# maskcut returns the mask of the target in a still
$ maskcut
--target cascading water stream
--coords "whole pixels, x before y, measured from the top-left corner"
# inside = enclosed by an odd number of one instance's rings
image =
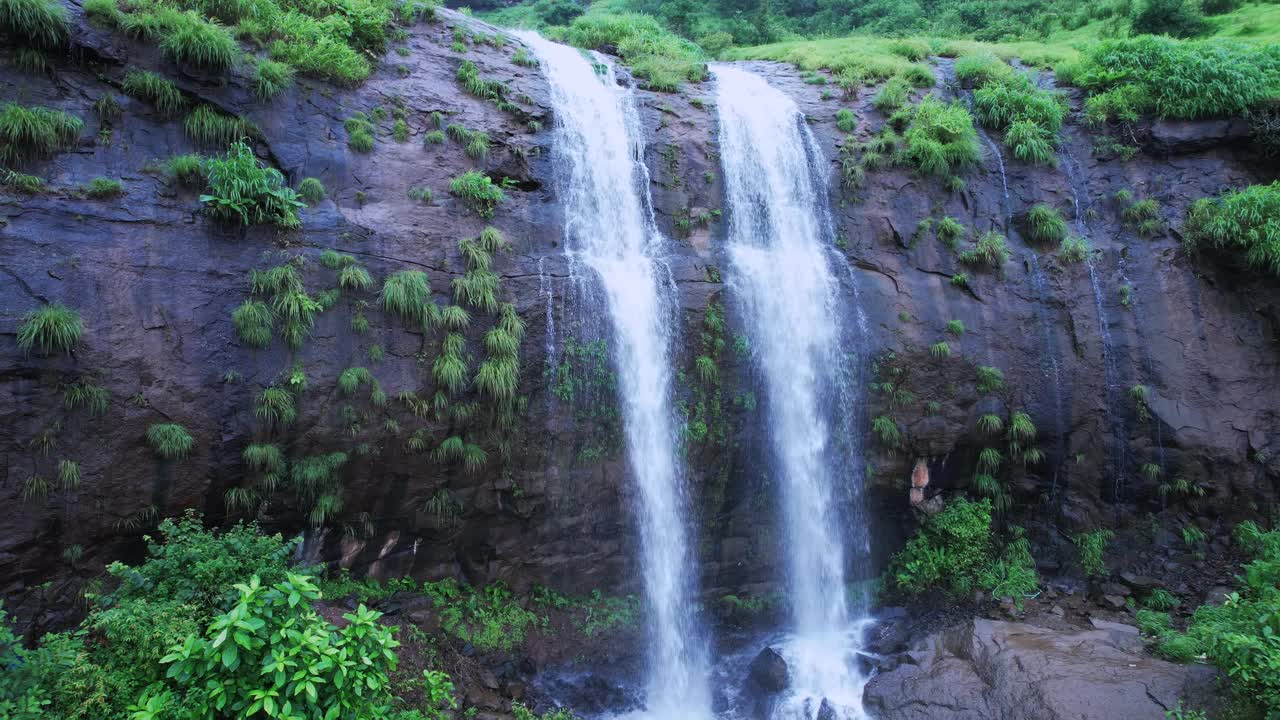
[[[793,101],[757,76],[731,66],[713,65],[729,223],[730,283],[748,321],[755,359],[763,375],[774,476],[780,481],[789,570],[789,588],[795,632],[782,649],[793,673],[791,693],[779,706],[774,717],[814,718],[825,699],[839,717],[861,718],[862,679],[852,662],[861,640],[847,596],[844,495],[836,483],[861,482],[861,466],[835,436],[846,391],[837,298],[838,286],[825,250],[824,194],[812,168],[826,166]],[[859,536],[858,549],[866,547],[864,526],[847,528]]]
[[[650,628],[649,669],[645,716],[662,720],[697,720],[711,717],[705,637],[694,615],[692,603],[693,563],[685,521],[686,502],[673,418],[669,328],[676,325],[669,296],[672,289],[659,262],[664,240],[655,228],[647,199],[647,180],[642,160],[642,135],[630,92],[617,84],[612,68],[598,55],[594,63],[576,49],[547,41],[532,32],[519,35],[534,51],[549,81],[556,119],[554,153],[564,214],[566,246],[571,268],[578,262],[590,269],[606,297],[630,467],[639,491],[638,517],[642,547],[641,556]]]

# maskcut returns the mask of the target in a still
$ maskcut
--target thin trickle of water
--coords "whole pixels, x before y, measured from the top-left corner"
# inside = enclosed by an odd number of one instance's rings
[[[1053,403],[1055,442],[1054,463],[1052,473],[1050,497],[1057,498],[1059,477],[1063,471],[1066,452],[1066,440],[1065,413],[1062,395],[1062,383],[1057,356],[1057,348],[1047,310],[1047,286],[1038,255],[1035,251],[1031,249],[1024,256],[1037,300],[1036,312],[1041,331],[1044,349],[1041,357],[1042,371],[1048,384]]]
[[[730,283],[748,321],[755,360],[763,376],[774,477],[780,479],[794,634],[781,650],[791,663],[792,687],[776,713],[779,718],[814,718],[824,698],[841,718],[862,718],[862,679],[853,662],[861,634],[847,599],[845,528],[860,536],[854,547],[865,548],[865,527],[850,527],[838,484],[861,482],[859,462],[845,455],[846,446],[834,437],[846,391],[838,306],[838,284],[828,261],[824,186],[815,180],[813,161],[822,157],[793,101],[754,74],[729,66],[712,65],[716,82],[721,154],[727,193]]]
[[[538,259],[539,287],[539,293],[545,300],[545,340],[544,344],[545,364],[548,371],[554,369],[556,362],[556,335],[554,315],[554,290],[551,278],[545,271],[545,256]]]
[[[1090,252],[1086,258],[1086,267],[1088,272],[1100,330],[1099,334],[1102,342],[1106,402],[1105,409],[1111,437],[1108,443],[1109,468],[1113,481],[1113,498],[1118,501],[1124,492],[1128,450],[1127,433],[1120,405],[1121,384],[1110,324],[1098,275],[1094,253]],[[1086,241],[1091,239],[1087,220],[1091,204],[1087,191],[1083,193],[1085,206],[1082,210],[1079,174],[1073,158],[1064,150],[1061,154],[1062,166],[1068,179],[1074,210],[1074,221],[1078,232]]]
[[[597,54],[591,60],[575,49],[545,40],[534,33],[521,33],[521,38],[533,49],[549,81],[556,119],[554,153],[565,222],[565,252],[591,270],[606,298],[630,467],[639,492],[638,518],[642,545],[641,559],[649,618],[649,665],[645,716],[667,720],[711,717],[705,634],[694,616],[692,596],[693,561],[685,518],[687,504],[673,421],[670,328],[675,327],[670,283],[658,260],[664,250],[664,240],[651,220],[642,157],[642,135],[630,91],[618,85],[611,66]]]
[[[1139,338],[1139,347],[1142,358],[1146,384],[1150,386],[1156,378],[1154,362],[1149,346],[1142,338],[1144,327],[1139,288],[1129,278],[1127,274],[1125,254],[1121,253],[1117,260],[1117,269],[1123,283],[1128,289],[1129,309],[1133,316],[1135,328]],[[1157,462],[1163,476],[1167,471],[1167,463],[1165,450],[1163,443],[1162,423],[1157,420],[1153,419],[1157,451]]]
[[[1003,206],[1005,217],[1005,233],[1010,232],[1012,227],[1012,217],[1013,213],[1003,154],[999,147],[981,125],[976,125],[975,129],[996,160],[1001,182],[1003,197]],[[971,91],[965,90],[962,94],[969,111],[973,113],[973,95]]]

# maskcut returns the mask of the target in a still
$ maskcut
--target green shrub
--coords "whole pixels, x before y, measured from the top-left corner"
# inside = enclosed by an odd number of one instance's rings
[[[0,165],[16,164],[29,158],[48,156],[75,143],[83,128],[83,122],[73,115],[41,107],[28,107],[8,102],[0,110]]]
[[[1238,576],[1241,587],[1220,604],[1202,606],[1195,611],[1185,633],[1178,633],[1162,623],[1149,623],[1145,631],[1158,637],[1160,654],[1184,662],[1202,656],[1230,676],[1236,696],[1250,698],[1263,712],[1273,714],[1280,712],[1280,648],[1275,641],[1275,629],[1280,621],[1280,531],[1261,532],[1251,521],[1236,527],[1236,539],[1250,558]]]
[[[448,633],[485,651],[498,650],[509,651],[523,643],[527,632],[537,626],[539,619],[537,614],[521,606],[505,586],[497,583],[487,586],[481,591],[459,584],[450,577],[440,581],[424,583],[423,590],[440,614],[442,627]]]
[[[483,218],[491,218],[498,204],[505,200],[505,194],[501,188],[493,183],[490,177],[477,171],[470,171],[453,179],[450,185],[450,193],[461,199],[468,208]]]
[[[305,201],[313,204],[318,203],[325,199],[326,195],[326,190],[322,182],[318,178],[308,177],[299,184],[298,195]]]
[[[6,35],[15,40],[21,40],[37,47],[54,48],[62,45],[67,36],[67,20],[64,6],[56,0],[0,0],[0,34]]]
[[[994,231],[989,231],[981,236],[975,245],[959,253],[958,258],[963,264],[986,265],[994,269],[1000,270],[1009,260],[1010,254],[1004,236]]]
[[[344,126],[348,133],[348,145],[356,152],[367,153],[372,151],[375,143],[374,139],[375,127],[366,114],[361,111],[344,121]]]
[[[103,177],[99,177],[93,179],[90,183],[81,189],[88,197],[99,200],[116,198],[125,194],[125,189],[121,182],[117,180]]]
[[[208,180],[204,169],[204,160],[199,155],[191,154],[172,156],[166,163],[166,171],[170,177],[185,185],[203,187]]]
[[[130,70],[125,76],[122,83],[122,91],[126,94],[150,103],[163,115],[170,116],[177,114],[185,106],[185,98],[174,83],[153,72]]]
[[[887,81],[873,98],[872,103],[875,108],[883,112],[892,111],[902,106],[908,100],[911,90],[911,84],[904,78],[896,76]]]
[[[296,228],[302,226],[297,211],[306,205],[298,200],[296,193],[285,184],[282,174],[277,169],[261,166],[252,150],[244,142],[234,142],[225,156],[211,158],[204,163],[208,181],[208,194],[201,195],[200,199],[211,216],[221,220],[248,225],[272,223],[285,228]]]
[[[1141,0],[1136,6],[1131,16],[1131,26],[1134,34],[1168,35],[1172,37],[1186,38],[1205,33],[1209,28],[1203,16],[1200,3],[1195,0]]]
[[[1027,233],[1029,239],[1036,243],[1051,244],[1060,244],[1066,239],[1068,231],[1067,223],[1059,211],[1055,208],[1045,203],[1037,203],[1030,208],[1026,215]]]
[[[1107,572],[1103,557],[1107,545],[1114,536],[1113,531],[1106,529],[1100,529],[1090,532],[1076,535],[1073,540],[1079,551],[1079,560],[1083,571],[1087,577],[1095,578],[1105,576]]]
[[[425,273],[414,270],[401,270],[387,277],[382,288],[382,304],[387,311],[400,315],[405,320],[423,327],[434,315],[429,282]]]
[[[1184,242],[1189,249],[1207,247],[1230,251],[1241,256],[1248,265],[1267,271],[1274,275],[1280,275],[1280,181],[1267,185],[1253,185],[1240,190],[1228,191],[1217,197],[1198,200],[1189,208],[1183,230]]]
[[[1071,72],[1073,82],[1089,92],[1091,120],[1114,120],[1117,109],[1126,109],[1134,119],[1141,113],[1153,113],[1161,117],[1183,119],[1238,115],[1269,101],[1273,94],[1276,55],[1274,48],[1261,50],[1255,45],[1223,40],[1183,42],[1163,37],[1144,36],[1131,39],[1106,41],[1088,48],[1079,66]],[[1105,94],[1110,96],[1108,102],[1097,104],[1094,98]]]
[[[10,170],[0,168],[0,186],[11,188],[18,191],[30,194],[34,194],[40,192],[44,185],[44,181],[39,177]]]
[[[54,303],[30,312],[26,314],[18,330],[17,337],[18,346],[25,353],[29,353],[34,346],[41,355],[48,355],[56,352],[70,354],[72,349],[79,341],[83,333],[83,324],[78,312],[59,303]]]
[[[84,0],[83,7],[86,16],[92,21],[108,27],[118,25],[121,14],[116,0]]]
[[[943,177],[956,174],[978,162],[982,155],[971,116],[963,104],[956,102],[945,104],[929,96],[909,112],[909,122],[903,136],[905,144],[903,151],[905,158],[917,167],[923,174]]]
[[[912,86],[918,88],[929,88],[934,86],[937,82],[935,77],[927,65],[919,64],[912,64],[902,73],[902,77]]]
[[[987,80],[974,94],[975,111],[984,126],[1005,130],[1004,144],[1010,147],[1018,159],[1038,165],[1054,164],[1056,157],[1055,150],[1066,109],[1061,96],[1038,88],[1026,76],[1016,73],[1008,77]]]
[[[269,426],[287,426],[293,423],[297,416],[296,406],[292,395],[286,389],[272,386],[264,389],[259,398],[259,402],[255,410],[255,415],[262,420]]]
[[[294,70],[287,65],[273,60],[262,59],[257,61],[252,82],[255,95],[262,101],[268,101],[272,99],[286,88],[293,83]]]
[[[223,70],[234,65],[240,53],[238,44],[227,29],[202,18],[193,11],[178,13],[167,10],[161,10],[157,13],[163,17],[160,46],[176,63],[212,70]]]
[[[1067,262],[1081,262],[1087,259],[1093,249],[1087,239],[1078,236],[1070,235],[1062,240],[1059,252],[1061,258]]]
[[[252,347],[264,348],[270,345],[274,320],[270,309],[264,302],[249,300],[245,300],[232,314],[233,324],[241,341]]]
[[[984,366],[980,366],[976,369],[977,381],[977,388],[978,392],[986,394],[1000,390],[1003,386],[1004,379],[1002,371],[994,367]]]
[[[215,618],[203,635],[191,634],[161,659],[170,666],[163,686],[150,688],[140,699],[133,720],[159,720],[179,711],[187,717],[212,717],[219,713],[242,717],[274,713],[283,705],[292,716],[309,720],[344,717],[386,717],[391,698],[390,674],[398,665],[392,629],[377,622],[381,614],[362,606],[343,616],[347,622],[339,629],[325,620],[311,606],[322,596],[311,578],[291,573],[282,581],[265,587],[257,575],[236,586],[240,596],[231,610]]]
[[[156,423],[149,426],[146,433],[146,439],[156,454],[163,459],[181,459],[186,457],[194,444],[194,439],[181,424],[173,423]]]
[[[1038,581],[1028,543],[1017,528],[1010,542],[997,555],[992,532],[992,508],[990,500],[971,501],[956,497],[940,512],[928,518],[919,530],[891,560],[887,573],[892,589],[908,598],[930,593],[942,592],[956,599],[963,598],[980,589],[990,591],[995,597],[1010,597],[1020,602],[1024,595],[1034,590]]]

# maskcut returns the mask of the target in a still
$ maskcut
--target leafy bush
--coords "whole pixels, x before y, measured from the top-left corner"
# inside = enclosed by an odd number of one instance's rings
[[[1202,198],[1191,205],[1183,228],[1184,242],[1190,249],[1205,247],[1228,250],[1242,255],[1248,265],[1268,271],[1274,275],[1280,275],[1280,180],[1269,185],[1253,185],[1240,190],[1226,192],[1215,198]]]
[[[452,577],[440,581],[424,583],[423,590],[440,614],[442,626],[445,631],[486,651],[498,649],[508,651],[523,644],[527,632],[537,626],[540,620],[537,614],[520,605],[507,587],[499,583],[492,584],[481,590],[459,584]]]
[[[1106,529],[1101,529],[1076,535],[1073,540],[1078,549],[1080,563],[1085,575],[1092,578],[1105,576],[1107,572],[1103,557],[1107,545],[1114,535],[1113,531]]]
[[[280,535],[262,535],[255,524],[238,524],[224,531],[205,528],[200,515],[189,510],[180,518],[162,520],[157,529],[158,538],[147,537],[147,558],[136,568],[113,562],[107,569],[121,581],[118,589],[107,597],[106,606],[129,599],[163,598],[193,606],[199,610],[198,621],[229,608],[236,594],[232,586],[239,579],[255,574],[272,584],[284,578],[290,559],[299,539],[286,540]]]
[[[44,356],[57,352],[69,354],[83,334],[83,324],[77,311],[59,303],[54,303],[30,312],[26,314],[18,330],[17,337],[18,346],[26,354],[34,347]]]
[[[1176,632],[1167,622],[1154,621],[1149,614],[1142,630],[1158,638],[1159,651],[1174,660],[1187,661],[1201,655],[1224,671],[1231,679],[1236,696],[1250,699],[1269,716],[1280,713],[1280,646],[1276,641],[1276,627],[1280,625],[1280,531],[1262,532],[1253,522],[1245,522],[1236,527],[1235,540],[1252,559],[1242,567],[1241,587],[1219,605],[1203,605],[1195,611],[1185,633]]]
[[[484,174],[476,171],[469,171],[451,180],[450,192],[461,199],[467,207],[483,218],[491,218],[498,204],[505,200],[505,194],[501,188],[493,183],[491,178]]]
[[[298,228],[301,224],[297,210],[306,205],[298,200],[296,193],[285,184],[282,174],[277,169],[261,166],[252,150],[244,142],[234,142],[225,156],[212,158],[205,162],[209,194],[201,194],[200,199],[212,216],[223,221],[237,221],[244,225],[271,223],[287,228]]]
[[[190,186],[204,186],[207,181],[204,169],[204,160],[199,155],[191,154],[172,156],[166,163],[166,170],[167,174],[182,184]]]
[[[959,102],[944,104],[931,96],[925,98],[919,105],[909,111],[908,125],[903,135],[904,144],[903,155],[925,175],[948,176],[955,175],[978,162],[982,156],[969,111]]]
[[[1062,97],[1039,88],[1025,75],[1015,73],[1008,77],[988,79],[974,94],[975,111],[984,126],[1006,130],[1003,143],[1010,147],[1018,159],[1040,165],[1052,164],[1055,160],[1055,150],[1066,109]]]
[[[1165,118],[1190,119],[1243,114],[1273,98],[1276,68],[1280,60],[1280,50],[1274,46],[1260,49],[1255,45],[1222,40],[1183,42],[1163,37],[1144,36],[1135,38],[1102,42],[1088,50],[1079,65],[1071,69],[1069,75],[1072,82],[1088,91],[1090,117],[1097,121],[1130,120],[1140,114],[1149,112]],[[1129,117],[1117,117],[1121,112],[1127,113]]]
[[[362,606],[343,616],[348,622],[339,629],[325,620],[310,605],[322,596],[310,577],[289,573],[284,580],[265,587],[256,574],[247,583],[237,584],[238,600],[229,611],[215,618],[203,636],[190,635],[161,660],[170,665],[164,686],[149,688],[134,709],[133,720],[158,720],[171,717],[196,719],[224,715],[249,718],[258,714],[315,720],[385,716],[390,706],[390,674],[398,666],[392,629],[377,622],[381,614]]]
[[[1070,235],[1062,240],[1059,252],[1061,258],[1067,262],[1081,262],[1085,260],[1093,250],[1087,239],[1074,235]]]
[[[1200,3],[1195,0],[1142,0],[1136,7],[1131,20],[1132,31],[1137,34],[1167,35],[1180,38],[1192,37],[1203,33],[1209,28],[1203,16]]]
[[[44,185],[44,181],[40,178],[36,176],[17,172],[0,168],[0,186],[10,188],[24,193],[33,194],[40,192]]]
[[[348,133],[348,145],[356,152],[367,153],[372,151],[375,143],[374,138],[375,127],[364,112],[358,112],[344,121],[344,126]]]
[[[16,164],[29,158],[50,156],[57,151],[75,143],[83,128],[83,122],[78,118],[67,113],[40,107],[28,107],[8,102],[0,110],[0,165]]]
[[[887,573],[895,590],[906,597],[916,597],[928,593],[943,592],[954,598],[962,598],[979,589],[990,591],[997,597],[1010,597],[1020,601],[1023,595],[1034,590],[1038,582],[1028,542],[1017,529],[1012,539],[997,555],[992,532],[992,508],[990,500],[971,501],[956,497],[940,512],[928,518],[919,530],[891,560]]]

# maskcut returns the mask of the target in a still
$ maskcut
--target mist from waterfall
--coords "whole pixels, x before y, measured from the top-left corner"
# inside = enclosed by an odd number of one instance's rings
[[[636,514],[641,536],[641,557],[649,625],[649,664],[645,716],[662,720],[698,720],[711,717],[706,640],[693,611],[693,557],[685,518],[687,505],[672,406],[671,329],[676,326],[673,302],[674,290],[660,264],[665,241],[654,225],[647,195],[647,175],[643,161],[643,138],[631,91],[618,85],[611,66],[598,54],[589,59],[579,50],[545,40],[532,32],[519,35],[532,48],[550,84],[555,120],[553,154],[564,217],[566,254],[592,271],[605,295],[630,468],[638,491]]]
[[[861,718],[862,679],[854,662],[860,639],[860,624],[854,617],[865,608],[851,606],[846,583],[847,548],[865,554],[866,532],[859,513],[849,512],[861,493],[848,491],[848,484],[860,489],[862,467],[856,449],[841,432],[849,397],[862,391],[847,384],[839,308],[840,288],[826,245],[831,242],[824,174],[829,170],[795,103],[756,75],[731,66],[712,65],[717,88],[720,148],[726,187],[731,289],[746,318],[754,359],[763,379],[767,434],[771,441],[770,477],[779,484],[794,632],[781,649],[792,670],[792,688],[773,714],[775,718],[815,718],[824,699],[840,718]]]

